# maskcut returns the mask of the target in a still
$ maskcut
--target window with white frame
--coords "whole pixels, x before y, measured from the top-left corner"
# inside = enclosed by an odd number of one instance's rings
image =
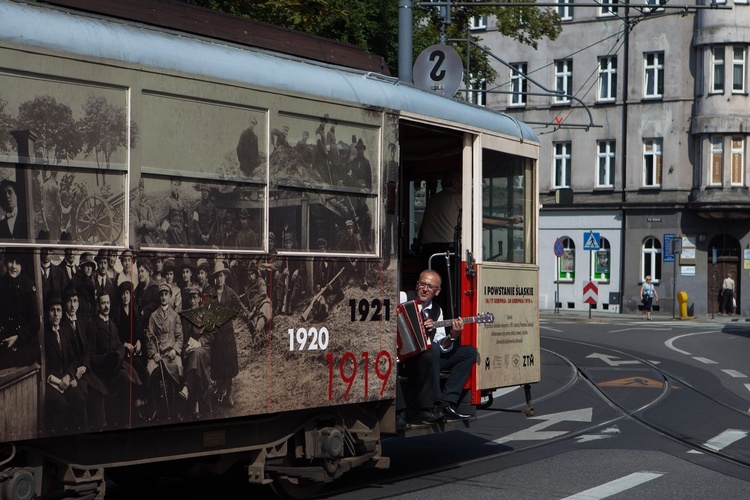
[[[662,139],[645,139],[643,142],[643,183],[644,187],[660,187],[662,180]]]
[[[571,165],[571,158],[572,142],[556,142],[552,144],[554,149],[553,158],[553,173],[554,171],[553,188],[559,188],[570,187]]]
[[[617,5],[619,0],[602,0],[598,3],[600,4],[599,15],[601,17],[615,16],[618,12],[618,8]]]
[[[650,52],[644,54],[644,97],[651,98],[663,97],[664,75],[664,52]]]
[[[710,185],[719,186],[723,184],[723,146],[724,138],[721,136],[714,136],[710,138],[710,163],[711,167],[710,180]]]
[[[740,136],[731,137],[731,182],[732,186],[742,186],[744,183],[744,138]]]
[[[527,101],[528,83],[526,76],[528,70],[528,66],[526,62],[510,63],[510,85],[511,89],[510,100],[510,105],[515,106],[521,106],[526,105]]]
[[[557,93],[555,96],[555,103],[569,103],[572,92],[572,79],[573,63],[572,59],[556,60],[555,63],[555,89]]]
[[[558,258],[558,280],[572,282],[575,278],[575,244],[572,238],[565,236],[559,238],[563,245],[563,252],[562,256]]]
[[[661,243],[657,237],[650,236],[644,239],[642,246],[641,280],[641,281],[645,281],[645,277],[650,275],[652,278],[652,283],[659,283],[661,276],[661,253],[662,255]]]
[[[469,82],[470,88],[468,95],[469,101],[475,104],[482,106],[486,106],[486,78],[476,78],[472,77]]]
[[[483,30],[487,28],[487,15],[481,16],[472,16],[470,20],[469,29],[472,30]]]
[[[615,180],[615,162],[616,148],[614,140],[603,140],[597,142],[597,172],[596,187],[601,188],[613,188]]]
[[[558,8],[557,6],[557,11],[562,21],[571,21],[573,18],[573,0],[557,0]]]
[[[732,72],[732,93],[745,93],[745,87],[746,47],[733,47]]]
[[[724,60],[725,46],[713,47],[711,50],[712,72],[712,80],[711,87],[712,93],[721,93],[724,91],[725,69],[725,58]]]
[[[610,282],[611,245],[605,237],[600,237],[599,250],[590,252],[591,256],[591,268],[593,271],[593,279],[599,282]]]
[[[644,12],[663,12],[664,8],[659,6],[667,2],[665,0],[645,0],[643,5],[654,6],[652,7],[643,9]]]
[[[616,100],[617,72],[617,56],[605,56],[599,58],[598,99],[601,102],[610,102]]]

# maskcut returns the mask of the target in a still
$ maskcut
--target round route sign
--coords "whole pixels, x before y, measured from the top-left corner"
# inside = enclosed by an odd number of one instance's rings
[[[436,93],[448,97],[452,97],[460,87],[463,77],[463,65],[460,57],[453,47],[443,44],[436,44],[427,48],[417,57],[413,69],[414,84],[420,89]]]

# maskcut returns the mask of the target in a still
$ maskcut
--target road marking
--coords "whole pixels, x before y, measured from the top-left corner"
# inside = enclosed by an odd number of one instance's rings
[[[498,398],[510,393],[516,390],[520,389],[520,386],[514,386],[512,387],[508,387],[502,388],[495,390],[492,394],[493,398]]]
[[[682,338],[694,335],[699,335],[711,333],[717,333],[714,331],[707,331],[705,332],[696,332],[682,335],[674,337],[665,341],[665,345],[670,349],[685,355],[691,356],[691,353],[674,347],[674,342]]]
[[[721,371],[729,375],[734,378],[745,378],[748,376],[738,371],[729,369],[722,369]]]
[[[566,434],[571,431],[541,431],[548,427],[563,421],[580,422],[591,422],[593,410],[591,407],[581,409],[533,417],[529,417],[529,420],[542,420],[544,421],[528,428],[508,435],[487,443],[485,445],[494,445],[503,444],[512,441],[534,441],[551,439]]]
[[[607,355],[599,353],[593,353],[585,358],[592,358],[596,359],[600,359],[610,366],[619,366],[629,364],[641,364],[641,362],[637,360],[626,360],[614,361],[620,358],[616,357],[618,356]]]
[[[746,437],[750,431],[734,429],[729,429],[703,443],[703,446],[717,452],[738,441]],[[702,452],[698,450],[691,450],[687,453],[702,454]]]
[[[662,389],[666,383],[663,380],[659,381],[645,377],[635,376],[611,380],[605,382],[597,383],[597,387],[614,387],[637,388],[649,388]]]
[[[707,358],[701,357],[696,357],[698,356],[692,358],[694,359],[705,364],[718,364],[717,362]]]
[[[750,383],[745,383],[747,384],[744,384],[746,388],[750,391]]]
[[[606,498],[635,487],[639,485],[658,478],[665,474],[658,472],[638,472],[584,491],[568,497],[562,500],[594,500]]]
[[[580,436],[576,438],[576,443],[582,443],[592,441],[605,439],[615,437],[620,434],[620,430],[617,426],[614,426],[603,429],[600,433],[594,434],[585,434]]]

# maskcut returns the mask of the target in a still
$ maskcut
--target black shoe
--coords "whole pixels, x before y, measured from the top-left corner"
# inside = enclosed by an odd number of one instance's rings
[[[466,420],[471,418],[472,416],[468,414],[463,414],[459,412],[453,405],[448,404],[444,406],[442,411],[444,416],[449,419]]]
[[[397,412],[396,417],[395,424],[398,431],[410,429],[412,427],[410,423],[408,423],[404,417],[403,412]]]
[[[434,407],[429,410],[421,410],[412,412],[408,417],[408,421],[412,423],[433,423],[438,422],[443,420],[444,418],[443,412],[437,407]]]

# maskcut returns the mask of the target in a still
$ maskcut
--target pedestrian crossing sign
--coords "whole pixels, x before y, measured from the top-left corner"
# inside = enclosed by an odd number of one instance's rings
[[[591,251],[596,251],[600,249],[600,233],[596,232],[585,232],[584,235],[584,250]]]

